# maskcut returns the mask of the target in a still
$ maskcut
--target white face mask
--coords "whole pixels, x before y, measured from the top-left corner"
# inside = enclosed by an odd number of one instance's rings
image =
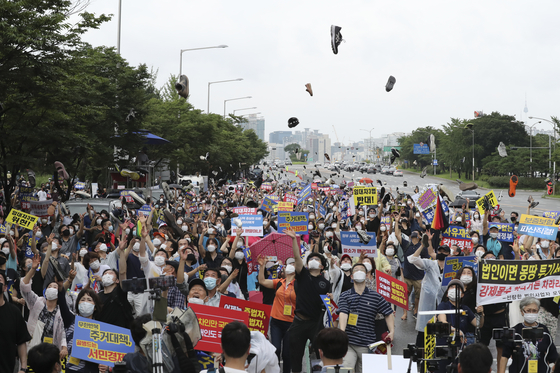
[[[358,230],[361,230],[362,229],[362,225],[360,224],[358,224],[354,227]]]
[[[160,249],[166,250],[167,246],[166,244],[162,244],[161,246],[160,244]]]
[[[371,272],[372,268],[372,264],[369,263],[369,262],[365,262],[363,263],[366,268],[366,269],[368,273]]]
[[[320,265],[319,261],[315,260],[310,260],[308,264],[308,268],[311,270],[314,270],[319,269]]]
[[[96,260],[90,264],[90,268],[94,270],[95,271],[97,271],[98,270],[100,266],[100,262],[97,260]]]
[[[215,233],[213,228],[209,228],[208,230],[208,234],[211,235]]]
[[[224,211],[221,211],[220,213],[220,217],[221,215],[222,217],[226,215],[225,214]]]
[[[73,228],[69,228],[70,235],[73,235],[74,233],[74,229]]]
[[[358,283],[361,283],[365,281],[366,277],[366,273],[362,271],[358,271],[353,274],[353,280]]]
[[[415,217],[418,217],[416,218],[420,217],[420,213],[418,211],[415,215]]]
[[[159,267],[161,267],[165,264],[166,258],[160,255],[161,256],[156,256],[154,259],[154,264]]]
[[[333,232],[326,232],[326,234],[325,234],[327,238],[332,238],[333,236]]]
[[[462,275],[460,279],[463,284],[467,285],[471,283],[472,281],[472,276],[466,275]]]
[[[472,243],[476,245],[476,243],[477,245],[479,241],[478,237],[472,237],[471,242],[472,240]]]
[[[482,251],[478,250],[480,251],[476,251],[476,256],[480,258],[484,255],[484,251]]]
[[[321,223],[318,225],[319,229],[323,230],[325,226],[325,224]]]
[[[285,270],[286,274],[291,274],[295,273],[295,266],[294,266],[290,264],[288,265],[287,265]]]
[[[114,284],[113,276],[110,274],[108,273],[102,276],[102,283],[104,287],[108,287]]]
[[[91,316],[93,314],[95,307],[95,305],[91,303],[87,302],[81,302],[78,307],[80,316],[87,317]]]
[[[349,262],[345,262],[341,264],[341,269],[344,271],[348,271],[352,268],[352,264],[348,263]]]
[[[130,234],[130,228],[126,228],[125,231],[126,235]]]
[[[313,229],[313,225],[311,224],[308,225],[308,230],[312,230]]]
[[[314,214],[310,214],[309,217],[309,219],[313,220],[314,218],[315,220],[315,215]]]
[[[193,304],[203,305],[204,304],[204,300],[203,299],[195,298],[194,297],[189,299],[188,298],[188,303]]]
[[[232,266],[226,265],[224,265],[223,268],[225,268],[228,273],[231,273],[232,269]]]
[[[79,253],[80,257],[84,257],[88,252],[88,250],[86,249],[81,249]]]
[[[530,324],[532,324],[536,322],[538,317],[538,313],[524,313],[524,315],[523,315],[525,323]]]
[[[183,225],[181,228],[183,232],[187,232],[188,230],[188,226],[187,225]]]
[[[370,220],[371,218],[372,220],[375,216],[375,214],[371,213],[369,215]]]
[[[334,224],[331,224],[331,228],[336,229],[337,228],[337,224],[336,223],[332,223]]]
[[[1,251],[7,256],[10,254],[10,251],[8,247],[3,247]]]
[[[544,241],[540,241],[540,244],[541,248],[547,249],[549,246],[550,242],[547,240],[542,240]]]
[[[385,225],[383,225],[380,227],[380,231],[386,231],[386,229],[387,229]]]
[[[54,288],[47,288],[45,292],[45,298],[48,300],[54,300],[58,298],[58,290]]]
[[[106,244],[102,243],[99,248],[99,250],[103,252],[107,252],[107,248],[108,249]]]
[[[58,250],[58,244],[56,242],[52,242],[51,250],[54,251]]]
[[[455,288],[452,288],[448,290],[448,296],[449,300],[454,301],[456,300],[457,293]],[[460,297],[460,294],[459,295]]]
[[[365,215],[363,214],[365,213],[361,210],[357,213],[361,216]]]
[[[235,259],[240,260],[244,259],[244,253],[240,251],[239,251],[235,253]]]
[[[393,247],[389,247],[391,248],[387,248],[386,251],[386,256],[393,256],[395,253],[395,251]]]
[[[498,237],[498,233],[494,232],[492,232],[491,234],[490,232],[490,236],[492,239],[496,239]]]
[[[36,238],[41,238],[43,235],[41,231],[39,229],[36,233]]]
[[[207,245],[207,248],[208,252],[212,252],[211,253],[215,251],[216,250],[216,246],[212,245]]]
[[[332,208],[333,212],[337,212],[338,208],[335,206]]]
[[[161,242],[159,238],[155,238],[152,243],[153,243],[153,245],[157,247],[161,245]]]
[[[100,225],[102,221],[101,217],[100,219],[99,217],[96,221],[97,225]]]
[[[137,242],[133,245],[133,251],[138,252],[140,249],[140,244],[141,243]]]

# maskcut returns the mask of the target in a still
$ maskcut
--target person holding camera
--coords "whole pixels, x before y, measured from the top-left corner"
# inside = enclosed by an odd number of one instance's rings
[[[521,300],[519,305],[524,321],[514,326],[514,341],[505,341],[503,347],[501,362],[498,369],[498,373],[505,373],[508,360],[511,357],[513,361],[509,369],[509,373],[530,373],[532,372],[547,373],[551,372],[550,364],[555,362],[558,357],[558,353],[548,329],[546,326],[537,322],[538,314],[540,306],[540,301],[532,297],[526,297]],[[542,337],[532,336],[527,335],[524,331],[529,328],[542,328],[543,332]],[[532,330],[530,334],[534,334],[537,330]],[[517,341],[522,337],[521,345]]]

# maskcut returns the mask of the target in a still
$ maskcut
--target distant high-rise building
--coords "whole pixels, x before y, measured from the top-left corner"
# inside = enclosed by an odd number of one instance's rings
[[[251,114],[247,116],[246,115],[247,122],[245,122],[241,123],[241,127],[245,130],[250,129],[254,130],[260,140],[265,141],[265,121],[263,117],[259,117],[258,118],[256,114]]]
[[[269,134],[269,143],[273,143],[280,144],[284,143],[284,138],[288,138],[293,136],[291,131],[274,131]]]

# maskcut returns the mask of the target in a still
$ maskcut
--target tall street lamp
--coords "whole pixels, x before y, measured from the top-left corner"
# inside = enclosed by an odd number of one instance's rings
[[[187,51],[201,50],[206,49],[222,48],[226,48],[229,46],[225,45],[219,45],[217,46],[205,47],[186,49],[181,49],[180,52],[180,68],[179,79],[182,74],[182,54]]]
[[[555,123],[550,120],[538,117],[532,117],[532,116],[528,118],[531,119],[536,119],[550,123],[552,125],[554,132],[554,140],[555,138],[554,145],[554,150],[555,152],[556,140],[557,142],[556,135],[556,128]],[[555,195],[556,175],[556,161],[554,161],[553,164],[553,181],[554,179],[553,186],[553,195]]]
[[[372,156],[371,147],[371,133],[374,129],[373,127],[371,130],[359,129],[366,132],[369,132],[369,142],[368,151],[370,159],[370,161]]]
[[[472,133],[472,168],[473,166],[472,173],[472,180],[474,183],[475,175],[475,166],[474,147],[474,131],[473,124],[471,123],[467,123],[465,127],[467,129],[471,131]]]
[[[256,107],[249,107],[251,108],[247,108],[237,109],[233,110],[233,114],[235,117],[235,112],[237,111],[246,110],[250,110],[258,108]]]
[[[241,117],[247,116],[250,115],[256,115],[261,114],[261,112],[257,112],[255,113],[250,113],[241,115]]]
[[[208,91],[207,110],[207,114],[211,113],[209,111],[210,92],[210,85],[212,84],[230,82],[237,81],[241,81],[244,79],[242,78],[238,78],[236,79],[224,80],[220,81],[208,82]]]
[[[244,99],[249,99],[253,97],[251,96],[244,96],[246,97],[241,97],[229,99],[224,100],[224,113],[223,117],[225,120],[226,114],[226,103],[229,101]]]
[[[530,126],[526,125],[528,127],[530,127],[530,171],[531,177],[533,176],[532,171],[532,130],[534,126],[542,122],[543,121],[539,121]]]

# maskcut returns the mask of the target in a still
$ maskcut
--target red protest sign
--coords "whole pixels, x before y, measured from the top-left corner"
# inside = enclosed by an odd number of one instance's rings
[[[290,202],[294,204],[295,206],[297,203],[297,198],[294,194],[286,193],[284,197],[284,202]]]
[[[239,215],[256,215],[257,213],[257,208],[241,207],[234,207],[233,210],[233,212],[238,214]]]
[[[312,183],[311,185],[311,189],[313,190],[317,190],[318,188],[317,183]]]
[[[226,316],[221,308],[202,305],[189,304],[195,313],[199,322],[200,330],[202,338],[195,347],[195,350],[206,351],[221,353],[221,332],[225,325],[233,321],[240,321],[249,326],[249,316],[246,312],[234,311],[229,311]]]
[[[403,282],[396,279],[380,271],[376,271],[376,276],[377,292],[384,298],[389,302],[398,306],[404,309],[408,310],[408,298],[407,285]]]
[[[220,302],[220,307],[229,310],[228,315],[230,311],[242,311],[248,315],[248,321],[247,325],[251,331],[258,331],[267,336],[268,328],[272,306],[248,301],[231,297],[222,296]]]

